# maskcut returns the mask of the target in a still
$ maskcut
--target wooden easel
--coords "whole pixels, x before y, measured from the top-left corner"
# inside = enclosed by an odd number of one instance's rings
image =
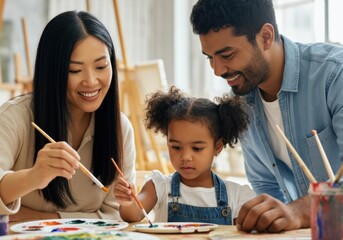
[[[14,83],[16,84],[4,83],[2,78],[2,74],[1,59],[0,61],[0,89],[3,90],[8,91],[10,94],[10,98],[12,98],[15,96],[16,92],[22,92],[23,90],[23,86],[20,84]],[[0,0],[0,32],[2,32],[3,20],[3,15],[5,4],[5,0]]]
[[[24,41],[25,55],[27,67],[27,76],[23,76],[22,73],[21,63],[21,59],[19,54],[14,54],[15,77],[15,83],[17,84],[21,84],[23,88],[21,93],[26,93],[32,91],[32,85],[33,75],[32,70],[33,70],[31,62],[28,39],[27,31],[27,27],[25,18],[21,18],[21,20],[23,35]]]
[[[91,4],[90,5],[90,0],[86,0],[86,11],[89,12],[90,12]]]
[[[126,101],[129,110],[130,118],[134,131],[138,166],[140,170],[148,170],[149,159],[147,155],[146,151],[144,151],[143,143],[142,128],[140,122],[143,110],[142,111],[142,106],[140,94],[135,81],[133,78],[133,74],[134,68],[129,66],[125,47],[124,42],[118,5],[117,0],[113,0],[113,3],[119,38],[123,60],[122,68],[123,68],[124,79],[121,84],[120,91],[121,91],[120,95],[121,109],[124,109],[124,105],[125,101]],[[152,132],[148,131],[148,135],[150,142],[151,146],[155,153],[158,165],[160,169],[164,174],[168,174],[169,172],[166,162],[163,159],[160,152],[154,136]]]
[[[10,92],[10,98],[13,98],[16,94],[16,92],[24,93],[28,92],[32,90],[32,67],[29,53],[29,49],[26,23],[24,18],[21,19],[22,24],[22,28],[24,37],[24,42],[26,57],[28,75],[27,77],[23,77],[21,73],[21,63],[19,54],[14,54],[15,79],[15,83],[14,84],[8,83],[3,83],[2,79],[1,64],[1,60],[0,63],[0,89],[5,90]],[[5,0],[0,0],[0,32],[2,32],[2,27],[3,21],[2,21],[5,3]]]

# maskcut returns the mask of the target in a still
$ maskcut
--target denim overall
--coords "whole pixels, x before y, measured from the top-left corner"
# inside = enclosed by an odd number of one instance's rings
[[[217,202],[217,207],[200,207],[178,203],[178,199],[180,198],[180,174],[176,172],[172,175],[171,192],[168,197],[173,198],[173,201],[168,203],[168,222],[198,222],[211,223],[225,225],[232,225],[232,216],[231,210],[228,203],[228,198],[225,184],[217,175],[212,172],[212,174],[215,190]]]

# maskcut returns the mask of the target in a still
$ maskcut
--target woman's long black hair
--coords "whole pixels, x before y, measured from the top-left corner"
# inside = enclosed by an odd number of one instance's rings
[[[91,170],[96,177],[105,185],[112,183],[117,174],[110,159],[112,156],[121,168],[122,162],[123,146],[120,111],[118,81],[115,52],[112,40],[108,32],[105,27],[97,18],[86,12],[69,11],[58,15],[48,23],[43,32],[38,47],[33,82],[33,101],[34,121],[39,126],[56,141],[67,141],[67,128],[70,115],[68,111],[67,102],[67,86],[70,60],[72,52],[80,41],[91,35],[99,39],[108,47],[113,73],[111,84],[107,94],[101,105],[95,112],[95,124],[93,152]],[[72,203],[77,204],[71,193],[67,179],[61,177],[57,177],[45,188],[42,191],[44,198],[58,207],[63,209]],[[36,131],[35,140],[35,153],[33,162],[35,162],[39,150],[48,142],[46,138]]]

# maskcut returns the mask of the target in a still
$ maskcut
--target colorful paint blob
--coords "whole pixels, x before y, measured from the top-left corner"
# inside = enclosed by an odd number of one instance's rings
[[[42,226],[26,226],[28,227],[24,226],[25,229],[26,227],[26,231],[31,231],[33,232],[38,231],[42,231],[40,230],[44,227]]]
[[[65,232],[76,231],[80,230],[80,228],[72,227],[62,227],[60,228],[52,229],[51,233],[52,232]]]
[[[134,229],[141,232],[152,233],[183,233],[204,232],[208,232],[219,226],[216,224],[207,223],[191,222],[156,222],[151,226],[150,224],[146,223],[141,224],[137,224],[133,226]]]
[[[153,225],[149,225],[149,228],[155,228],[159,226],[160,225],[155,224],[151,224]]]
[[[42,221],[42,225],[50,226],[61,225],[62,223],[58,221],[44,221],[43,223]]]
[[[128,227],[128,223],[120,221],[115,220],[103,219],[52,219],[50,220],[33,221],[29,222],[16,224],[11,227],[11,231],[19,233],[28,233],[37,232],[41,233],[62,232],[76,232],[74,233],[85,232],[91,230],[101,231],[118,230]]]
[[[81,224],[86,222],[86,221],[78,219],[76,220],[72,220],[65,223],[69,224]]]
[[[98,226],[106,226],[106,227],[110,226],[111,227],[120,225],[117,223],[110,223],[102,221],[96,221],[98,222],[94,222],[90,223]]]
[[[190,227],[194,228],[199,227],[212,226],[212,224],[201,223],[197,223],[175,224],[169,223],[171,224],[164,224],[163,227],[171,227],[180,229],[185,228],[190,228]]]
[[[7,239],[30,240],[84,240],[82,239],[89,240],[145,240],[159,240],[159,238],[151,235],[132,232],[107,231],[102,232],[93,232],[75,233],[71,233],[65,232],[67,233],[56,232],[48,234],[21,234],[11,235],[11,238],[5,238]]]
[[[313,240],[322,240],[343,239],[343,183],[319,182],[321,183],[311,183],[309,190],[309,192],[311,199],[311,235]]]

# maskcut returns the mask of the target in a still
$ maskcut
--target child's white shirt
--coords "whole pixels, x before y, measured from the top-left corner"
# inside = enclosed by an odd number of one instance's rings
[[[157,170],[153,170],[151,174],[146,177],[146,181],[152,179],[153,183],[155,186],[157,198],[157,202],[153,209],[155,213],[155,222],[168,222],[168,203],[172,202],[172,198],[168,197],[168,194],[171,193],[171,183],[172,175],[166,176]],[[217,207],[217,203],[215,193],[215,188],[189,187],[181,183],[180,184],[180,196],[183,196],[178,199],[179,203],[196,206],[203,207]],[[227,191],[229,202],[229,206],[231,209],[233,219],[236,218],[242,205],[247,201],[251,199],[256,196],[255,192],[247,185],[242,185],[229,181],[222,179],[224,181]]]

